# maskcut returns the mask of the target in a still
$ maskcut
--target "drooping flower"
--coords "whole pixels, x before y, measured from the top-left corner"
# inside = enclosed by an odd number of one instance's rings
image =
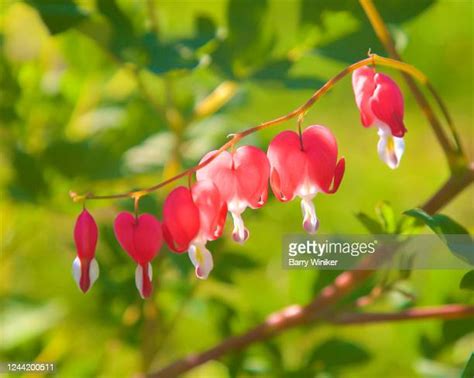
[[[291,201],[296,195],[302,199],[301,204],[303,215],[303,227],[309,234],[317,231],[319,223],[312,200],[319,192],[332,194],[337,191],[342,179],[345,168],[345,162],[344,157],[337,161],[338,150],[336,140],[330,130],[323,126],[315,125],[306,128],[300,137],[297,133],[289,130],[281,132],[271,142],[268,149],[268,158],[271,166],[270,183],[275,196],[282,202]]]
[[[245,226],[241,215],[247,207],[255,209],[261,207],[266,202],[268,193],[269,163],[267,158],[264,152],[257,148],[252,146],[242,146],[234,152],[224,151],[213,160],[209,164],[197,171],[196,175],[198,181],[205,180],[211,180],[216,185],[232,216],[234,223],[233,238],[236,242],[243,243],[249,238],[249,232]],[[217,151],[211,151],[202,158],[201,163],[211,158]]]
[[[90,289],[99,276],[99,267],[95,257],[95,253],[98,236],[98,228],[94,219],[88,211],[85,208],[77,218],[74,230],[74,238],[77,252],[77,256],[73,262],[73,276],[80,289],[85,293]]]
[[[374,69],[369,67],[363,67],[353,71],[352,82],[356,103],[360,111],[361,117],[361,121],[364,127],[376,126],[378,129],[379,140],[378,145],[378,153],[381,159],[393,170],[398,167],[405,148],[403,136],[407,131],[404,125],[403,119],[404,113],[404,102],[402,93],[396,83],[389,77],[381,73],[376,73]]]
[[[174,251],[180,253],[187,251],[191,261],[195,267],[196,277],[206,279],[213,268],[213,261],[211,253],[206,247],[207,242],[219,238],[222,234],[227,211],[227,207],[218,190],[212,181],[207,180],[198,182],[192,186],[191,190],[182,186],[173,190],[166,199],[163,208],[163,232],[165,240],[170,248]]]
[[[121,212],[116,218],[114,224],[115,235],[121,246],[137,264],[135,275],[135,282],[138,290],[142,298],[146,298],[150,296],[152,292],[152,267],[150,263],[160,250],[163,241],[161,224],[155,217],[150,214],[143,214],[137,217],[127,212]]]

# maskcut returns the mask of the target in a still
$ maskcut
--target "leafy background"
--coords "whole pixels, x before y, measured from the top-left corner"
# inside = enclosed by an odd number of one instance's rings
[[[217,265],[209,280],[197,283],[187,257],[174,255],[163,249],[159,263],[154,263],[155,294],[152,301],[142,302],[134,286],[134,265],[116,243],[111,226],[115,213],[131,207],[131,201],[91,202],[88,206],[100,224],[101,236],[97,254],[102,276],[86,297],[77,289],[70,273],[74,252],[72,229],[81,206],[71,203],[67,191],[107,193],[148,186],[196,163],[204,153],[224,143],[226,135],[286,113],[305,101],[322,83],[349,63],[366,56],[368,49],[384,54],[356,0],[318,1],[197,1],[31,0],[27,2],[0,0],[0,21],[1,245],[0,285],[1,307],[0,360],[29,361],[55,361],[61,376],[124,376],[153,369],[187,353],[198,351],[263,320],[267,314],[289,304],[306,302],[335,276],[333,272],[287,271],[280,269],[280,235],[301,231],[299,203],[280,204],[272,197],[262,210],[244,213],[252,237],[243,247],[231,243],[228,228],[223,239],[210,244]],[[210,362],[187,374],[191,377],[263,375],[341,377],[350,376],[425,377],[458,376],[474,346],[471,320],[434,321],[358,326],[321,326],[296,329],[217,362]],[[398,74],[392,73],[406,94],[407,149],[400,168],[391,172],[376,158],[376,131],[362,129],[347,78],[311,109],[304,124],[320,123],[331,127],[347,160],[346,175],[338,194],[316,199],[322,233],[367,233],[362,220],[388,212],[398,223],[404,211],[420,204],[448,177],[444,159],[429,127]],[[376,1],[405,59],[425,72],[440,92],[454,115],[469,154],[473,158],[472,100],[473,10],[471,1]],[[395,283],[414,295],[413,299],[391,289],[368,309],[395,311],[417,305],[473,302],[472,292],[458,288],[464,271],[414,271],[409,278],[399,277]],[[460,194],[443,212],[473,232],[473,187]],[[292,122],[251,136],[244,141],[264,148],[278,131],[295,126]],[[161,216],[161,204],[171,186],[141,201],[141,209]],[[383,278],[379,275],[357,293],[366,293]]]

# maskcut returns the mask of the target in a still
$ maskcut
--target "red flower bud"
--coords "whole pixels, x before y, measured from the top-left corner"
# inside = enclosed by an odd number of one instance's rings
[[[98,238],[98,229],[96,223],[90,213],[85,208],[77,218],[74,230],[74,238],[77,252],[77,256],[73,263],[73,276],[80,289],[85,293],[91,288],[93,284],[99,276],[99,268],[97,262],[94,257]]]

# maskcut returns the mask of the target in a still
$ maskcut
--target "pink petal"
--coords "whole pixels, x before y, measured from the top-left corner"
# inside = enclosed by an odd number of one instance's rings
[[[314,125],[307,128],[302,134],[303,150],[297,133],[292,131],[285,131],[277,135],[269,145],[268,155],[271,166],[271,183],[272,189],[278,199],[282,201],[292,200],[296,194],[302,195],[300,191],[303,185],[314,186],[316,191],[332,193],[336,191],[342,179],[344,171],[344,160],[337,162],[338,149],[336,139],[328,128],[318,125]]]
[[[376,121],[370,105],[370,99],[375,89],[375,81],[374,83],[375,69],[365,66],[354,71],[352,77],[352,84],[356,102],[360,112],[361,122],[364,127],[369,127]]]
[[[210,163],[196,172],[196,177],[198,181],[207,180],[214,182],[218,189],[223,199],[227,203],[237,196],[237,184],[233,169],[233,163],[232,154],[227,151],[224,151],[219,155]],[[207,160],[217,152],[213,151],[208,153],[201,159],[200,164]]]
[[[317,125],[307,127],[303,133],[303,140],[304,150],[308,158],[308,174],[310,178],[310,182],[316,185],[321,191],[328,192],[334,177],[338,151],[336,139],[329,129],[323,126]]]
[[[225,151],[215,158],[213,161],[203,168],[197,171],[196,175],[198,181],[207,180],[212,180],[217,187],[224,201],[228,204],[233,201],[240,201],[245,202],[254,209],[263,205],[267,197],[269,170],[269,164],[266,156],[264,152],[257,148],[252,146],[242,146],[233,153]],[[205,161],[216,152],[214,151],[207,154],[201,159],[201,163]]]
[[[200,224],[199,211],[193,200],[190,190],[182,186],[173,190],[167,197],[163,206],[163,231],[164,237],[168,245],[173,251],[181,253],[187,250],[191,241],[197,236],[200,228]]]
[[[390,127],[392,135],[398,137],[403,137],[406,131],[403,121],[404,111],[404,103],[403,96],[397,84],[388,76],[380,73],[375,74],[375,83],[376,85],[374,93],[370,101],[370,105],[373,112],[378,119]]]
[[[307,159],[306,155],[301,149],[301,145],[298,134],[295,132],[286,130],[280,133],[272,140],[268,148],[267,156],[271,166],[271,176],[270,181],[272,189],[276,197],[281,201],[289,201],[293,199],[299,186],[303,184],[307,167]]]
[[[334,175],[333,184],[332,188],[327,191],[328,194],[332,194],[336,192],[338,189],[341,183],[345,170],[345,159],[341,158],[338,162],[335,169]]]
[[[247,201],[252,208],[259,208],[266,202],[268,191],[268,183],[270,167],[266,154],[257,147],[249,146],[242,146],[235,151],[233,158],[238,187],[238,197]]]
[[[114,228],[117,239],[122,247],[138,264],[143,265],[148,263],[155,257],[162,245],[162,235],[161,224],[156,218],[149,214],[142,214],[136,219],[131,213],[123,212],[115,218]]]
[[[223,200],[217,188],[212,181],[205,180],[203,181],[198,181],[192,188],[192,195],[194,203],[199,210],[200,226],[199,237],[209,240],[214,240],[221,236],[223,229],[227,212],[227,205]]]

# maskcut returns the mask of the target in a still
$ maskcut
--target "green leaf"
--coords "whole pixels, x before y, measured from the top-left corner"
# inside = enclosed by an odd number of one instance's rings
[[[379,221],[374,219],[365,213],[361,212],[360,212],[356,214],[355,213],[356,218],[363,224],[370,233],[375,234],[382,234],[383,230],[382,226]]]
[[[200,15],[195,18],[194,22],[194,26],[195,32],[192,38],[183,39],[179,40],[179,43],[193,50],[196,50],[201,48],[217,38],[217,27],[213,20],[206,16]]]
[[[337,369],[349,365],[361,364],[367,362],[371,357],[369,353],[362,347],[350,341],[337,338],[332,338],[317,346],[313,350],[310,354],[308,364],[315,364],[322,365],[325,370]]]
[[[125,35],[125,34],[132,35],[134,34],[133,27],[131,22],[124,12],[119,8],[115,0],[97,0],[97,7],[100,13],[102,13],[119,33]]]
[[[175,41],[172,43],[161,43],[154,34],[149,33],[143,37],[142,42],[146,52],[149,61],[146,67],[155,74],[161,74],[169,71],[181,69],[192,69],[198,67],[199,61],[196,57],[193,50],[186,46],[186,44],[191,46],[194,44],[189,40]]]
[[[368,24],[367,17],[358,2],[353,0],[303,0],[300,15],[300,19],[303,24],[313,24],[324,28],[324,17],[327,12],[345,12],[349,13],[363,24]],[[421,0],[404,3],[402,7],[399,0],[379,0],[374,2],[377,9],[386,23],[401,23],[409,20],[417,16],[424,11],[436,1],[434,0]]]
[[[384,49],[378,40],[362,8],[357,1],[349,0],[303,0],[300,16],[302,25],[313,25],[318,27],[323,34],[322,43],[316,47],[318,52],[329,57],[348,62],[363,58],[369,48],[376,52],[382,53]],[[390,28],[398,30],[400,24],[417,16],[433,4],[435,0],[424,0],[409,2],[401,6],[399,0],[375,1],[375,5],[384,20]],[[341,33],[343,37],[326,39],[325,34],[334,34],[334,28],[329,29],[326,24],[326,19],[329,14],[333,17],[350,17],[356,26]],[[342,25],[347,25],[345,21]]]
[[[87,13],[76,5],[73,1],[69,0],[29,0],[28,2],[39,12],[40,16],[47,27],[52,34],[58,34],[71,28],[83,21],[88,17]]]
[[[55,302],[48,302],[41,304],[30,303],[23,299],[10,299],[2,303],[2,313],[0,314],[2,319],[2,341],[0,344],[0,350],[4,351],[17,347],[43,335],[48,330],[57,326],[64,315],[64,308]]]
[[[9,62],[5,58],[5,54],[0,57],[0,88],[4,89],[0,93],[0,124],[3,126],[8,126],[13,121],[18,120],[18,113],[15,104],[21,99],[21,89],[19,85],[17,76],[15,75]],[[2,43],[1,39],[0,43]]]
[[[262,0],[256,1],[252,0],[230,0],[227,12],[228,18],[229,36],[232,46],[238,50],[238,52],[247,52],[258,43],[263,27],[263,21],[266,15],[268,8],[268,0]]]
[[[417,16],[423,12],[428,8],[435,3],[435,0],[420,0],[408,2],[404,3],[402,7],[399,0],[376,0],[374,2],[383,19],[388,23],[400,23],[405,22]]]
[[[473,290],[474,292],[474,270],[472,270],[468,272],[462,277],[460,284],[460,288],[462,289]]]
[[[474,266],[474,252],[472,239],[468,232],[464,227],[447,216],[442,214],[430,215],[421,209],[416,208],[406,211],[404,214],[415,218],[432,229],[449,248],[454,255],[468,263]],[[459,235],[464,235],[464,237],[460,239]]]
[[[300,14],[300,20],[302,24],[312,24],[323,27],[324,26],[323,17],[326,12],[348,11],[352,13],[359,11],[359,7],[358,3],[352,0],[320,0],[316,1],[312,0],[303,0],[302,2]]]
[[[474,377],[474,353],[472,353],[461,376],[461,378],[470,378]]]
[[[144,53],[140,51],[139,41],[138,40],[131,21],[124,12],[120,9],[115,0],[97,0],[97,9],[106,19],[111,28],[112,32],[107,48],[124,60],[133,62],[138,64],[143,63],[141,60]],[[94,39],[100,39],[102,36],[94,36]]]
[[[19,149],[15,149],[12,154],[12,163],[14,170],[14,178],[9,187],[10,194],[16,199],[26,201],[36,201],[49,193],[49,186],[44,176],[42,162],[36,157],[24,152]]]
[[[445,347],[450,344],[454,343],[472,331],[473,325],[472,319],[468,318],[464,319],[451,319],[445,320],[442,324],[442,338],[441,342]]]
[[[375,207],[375,211],[382,224],[384,232],[391,234],[395,232],[396,228],[395,215],[393,209],[390,204],[384,201],[382,201]]]
[[[228,36],[220,45],[213,55],[213,61],[216,66],[231,78],[238,79],[246,78],[256,71],[265,66],[271,59],[271,53],[275,45],[275,38],[274,27],[268,20],[268,0],[262,0],[256,1],[252,0],[231,0],[228,5],[227,12]]]
[[[219,261],[216,265],[212,274],[212,277],[221,281],[228,283],[232,283],[232,276],[238,271],[254,269],[258,267],[258,263],[254,260],[246,255],[239,253],[228,252],[219,257]]]
[[[251,79],[262,81],[273,81],[284,84],[286,88],[295,89],[311,89],[315,90],[325,84],[322,80],[309,76],[290,76],[289,71],[294,63],[293,61],[286,59],[276,59],[270,61],[251,75]]]
[[[85,177],[89,179],[107,179],[116,178],[121,176],[120,165],[116,162],[120,160],[120,155],[112,152],[111,149],[102,144],[87,141],[85,142],[74,142],[58,141],[49,145],[43,154],[43,159],[47,164],[55,169],[63,175],[70,178],[77,177]]]

